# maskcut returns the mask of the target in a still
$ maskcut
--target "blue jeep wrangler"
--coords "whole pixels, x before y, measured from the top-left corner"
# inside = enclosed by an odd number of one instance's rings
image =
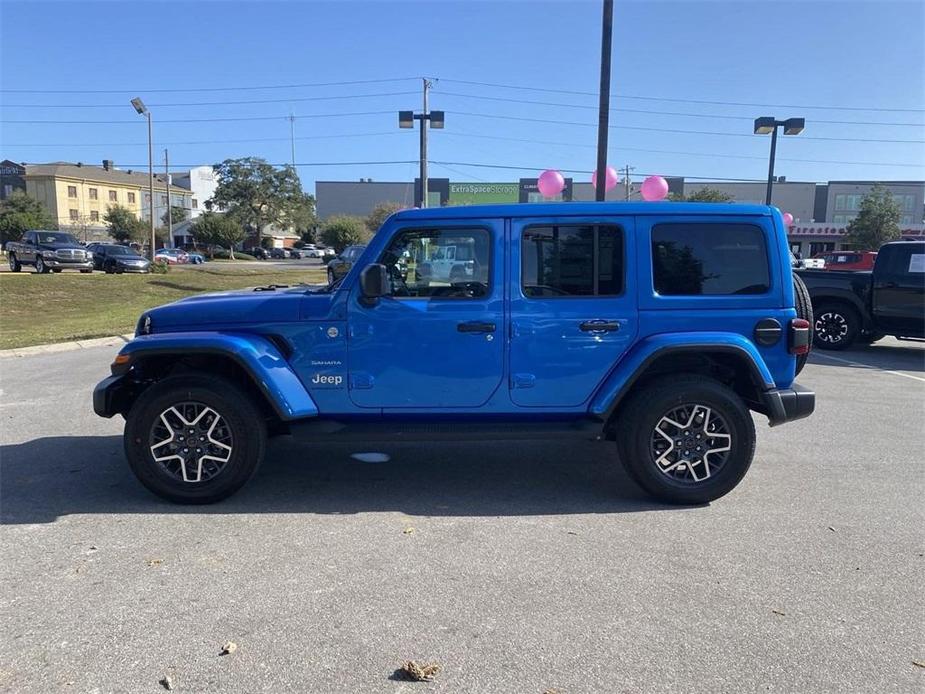
[[[792,275],[783,219],[777,209],[763,206],[668,203],[571,203],[408,209],[389,218],[347,275],[328,286],[272,286],[192,297],[145,312],[93,397],[96,414],[125,416],[124,448],[131,468],[150,491],[178,503],[208,503],[230,496],[253,476],[263,458],[268,435],[286,433],[312,441],[336,439],[358,442],[419,439],[526,439],[574,437],[607,442],[640,486],[665,502],[704,503],[728,493],[742,478],[752,462],[756,439],[751,410],[765,415],[772,426],[812,414],[815,395],[793,382],[810,347],[810,308],[804,289]]]

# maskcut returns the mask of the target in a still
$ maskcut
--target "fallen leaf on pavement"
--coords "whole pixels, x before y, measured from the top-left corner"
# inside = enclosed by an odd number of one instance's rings
[[[420,664],[413,660],[403,662],[401,669],[408,678],[415,681],[430,681],[434,680],[436,675],[439,671],[439,665],[435,663],[427,664]]]
[[[165,675],[159,682],[166,690],[173,690],[173,683],[171,678],[169,675]]]
[[[567,531],[567,534],[572,535],[578,535],[578,532],[574,531]],[[549,691],[553,691],[555,690],[551,690]]]
[[[786,613],[775,609],[772,609],[771,612],[777,615],[782,616],[786,616]]]
[[[411,526],[407,526],[409,527],[404,528],[402,532],[406,535],[410,535],[414,533],[416,529]]]
[[[237,644],[232,641],[227,641],[222,647],[220,654],[222,656],[234,653],[237,649]]]
[[[837,532],[836,531],[835,527],[831,526],[828,526],[827,529],[833,532]]]
[[[156,559],[150,559],[146,562],[149,567],[151,567],[159,565],[163,562],[163,560],[158,558],[154,558]]]
[[[921,661],[913,660],[912,663],[916,666],[921,668],[925,668],[925,661]]]

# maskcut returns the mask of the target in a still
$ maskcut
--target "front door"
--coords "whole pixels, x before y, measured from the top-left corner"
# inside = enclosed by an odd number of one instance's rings
[[[515,405],[568,407],[580,405],[588,400],[631,343],[637,331],[637,309],[635,287],[635,264],[625,260],[634,257],[633,219],[581,220],[562,218],[513,222],[510,246],[511,307],[510,396]]]
[[[876,328],[888,334],[913,337],[925,336],[925,244],[910,243],[885,246],[878,257],[873,284],[873,310]]]
[[[391,295],[381,298],[373,305],[363,305],[356,287],[351,290],[348,312],[348,359],[350,398],[356,406],[374,408],[474,408],[486,403],[502,382],[504,348],[504,296],[503,273],[503,223],[499,220],[467,220],[400,228],[395,230],[383,253],[373,261],[387,265],[391,279]]]

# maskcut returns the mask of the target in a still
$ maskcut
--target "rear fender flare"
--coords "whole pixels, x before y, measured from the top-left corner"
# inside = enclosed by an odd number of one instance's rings
[[[746,363],[753,382],[758,389],[766,391],[776,387],[771,373],[754,344],[740,334],[717,332],[699,332],[656,335],[644,339],[618,363],[601,385],[592,399],[589,410],[591,414],[608,422],[621,401],[630,391],[636,382],[656,360],[669,354],[718,352],[732,354],[740,358]]]

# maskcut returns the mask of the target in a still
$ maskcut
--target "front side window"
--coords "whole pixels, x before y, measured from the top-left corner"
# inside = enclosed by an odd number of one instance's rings
[[[486,229],[474,228],[470,229],[411,229],[398,232],[378,262],[388,267],[392,295],[397,297],[442,298],[480,298],[488,295],[490,271],[490,232]]]
[[[527,298],[581,296],[614,296],[622,294],[624,270],[622,229],[615,225],[556,225],[530,227],[524,230],[521,239],[521,283],[523,293]]]
[[[767,247],[761,227],[742,223],[669,223],[655,225],[652,230],[652,246],[654,289],[659,294],[665,296],[720,295],[746,295],[766,293],[770,287]]]

